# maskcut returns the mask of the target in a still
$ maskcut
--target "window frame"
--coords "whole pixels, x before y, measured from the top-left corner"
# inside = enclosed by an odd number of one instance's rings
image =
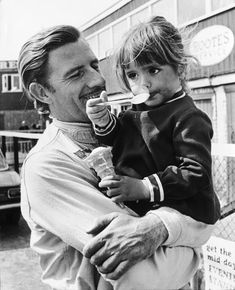
[[[18,73],[6,73],[2,74],[2,93],[15,93],[22,92],[22,88],[19,75]],[[19,87],[18,87],[14,85],[15,79],[16,78],[18,78]]]

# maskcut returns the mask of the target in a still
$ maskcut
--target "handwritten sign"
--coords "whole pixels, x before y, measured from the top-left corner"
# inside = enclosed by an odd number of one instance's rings
[[[221,238],[215,237],[211,237],[207,244],[203,246],[204,267],[205,271],[205,290],[235,290],[235,242],[229,241]]]

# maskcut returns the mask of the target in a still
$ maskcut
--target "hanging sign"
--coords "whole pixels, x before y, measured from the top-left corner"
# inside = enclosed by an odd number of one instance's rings
[[[189,49],[191,54],[195,56],[200,62],[201,66],[207,66],[214,65],[221,62],[229,56],[233,49],[234,43],[234,36],[232,31],[228,27],[221,25],[213,25],[199,31],[193,38],[190,43]]]
[[[0,61],[0,70],[3,69],[17,69],[17,61]]]

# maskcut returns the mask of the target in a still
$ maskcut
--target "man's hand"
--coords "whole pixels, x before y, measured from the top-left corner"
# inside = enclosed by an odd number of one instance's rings
[[[150,197],[149,190],[140,179],[135,178],[126,176],[114,175],[116,176],[108,176],[103,178],[99,184],[100,189],[101,188],[108,188],[108,189],[106,193],[115,203],[126,201],[134,201],[142,199],[149,199]]]
[[[100,273],[104,274],[107,279],[115,280],[121,277],[130,267],[138,262],[143,260],[152,255],[162,243],[166,240],[168,235],[167,230],[159,217],[153,214],[149,214],[143,217],[135,217],[119,213],[111,213],[99,218],[93,228],[87,232],[94,235],[94,236],[90,242],[84,247],[83,252],[84,256],[90,259],[90,262],[96,266]]]
[[[110,120],[110,114],[105,102],[106,102],[107,98],[107,96],[106,92],[103,91],[101,94],[102,95],[98,98],[93,99],[89,99],[86,104],[86,112],[89,118],[92,122],[94,124],[100,127],[104,127],[107,126]]]

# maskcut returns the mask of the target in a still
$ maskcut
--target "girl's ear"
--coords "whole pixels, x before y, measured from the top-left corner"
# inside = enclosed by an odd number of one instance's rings
[[[40,84],[36,82],[31,82],[29,86],[29,90],[30,94],[32,94],[34,98],[43,103],[51,104],[51,100],[48,96],[44,87]]]

